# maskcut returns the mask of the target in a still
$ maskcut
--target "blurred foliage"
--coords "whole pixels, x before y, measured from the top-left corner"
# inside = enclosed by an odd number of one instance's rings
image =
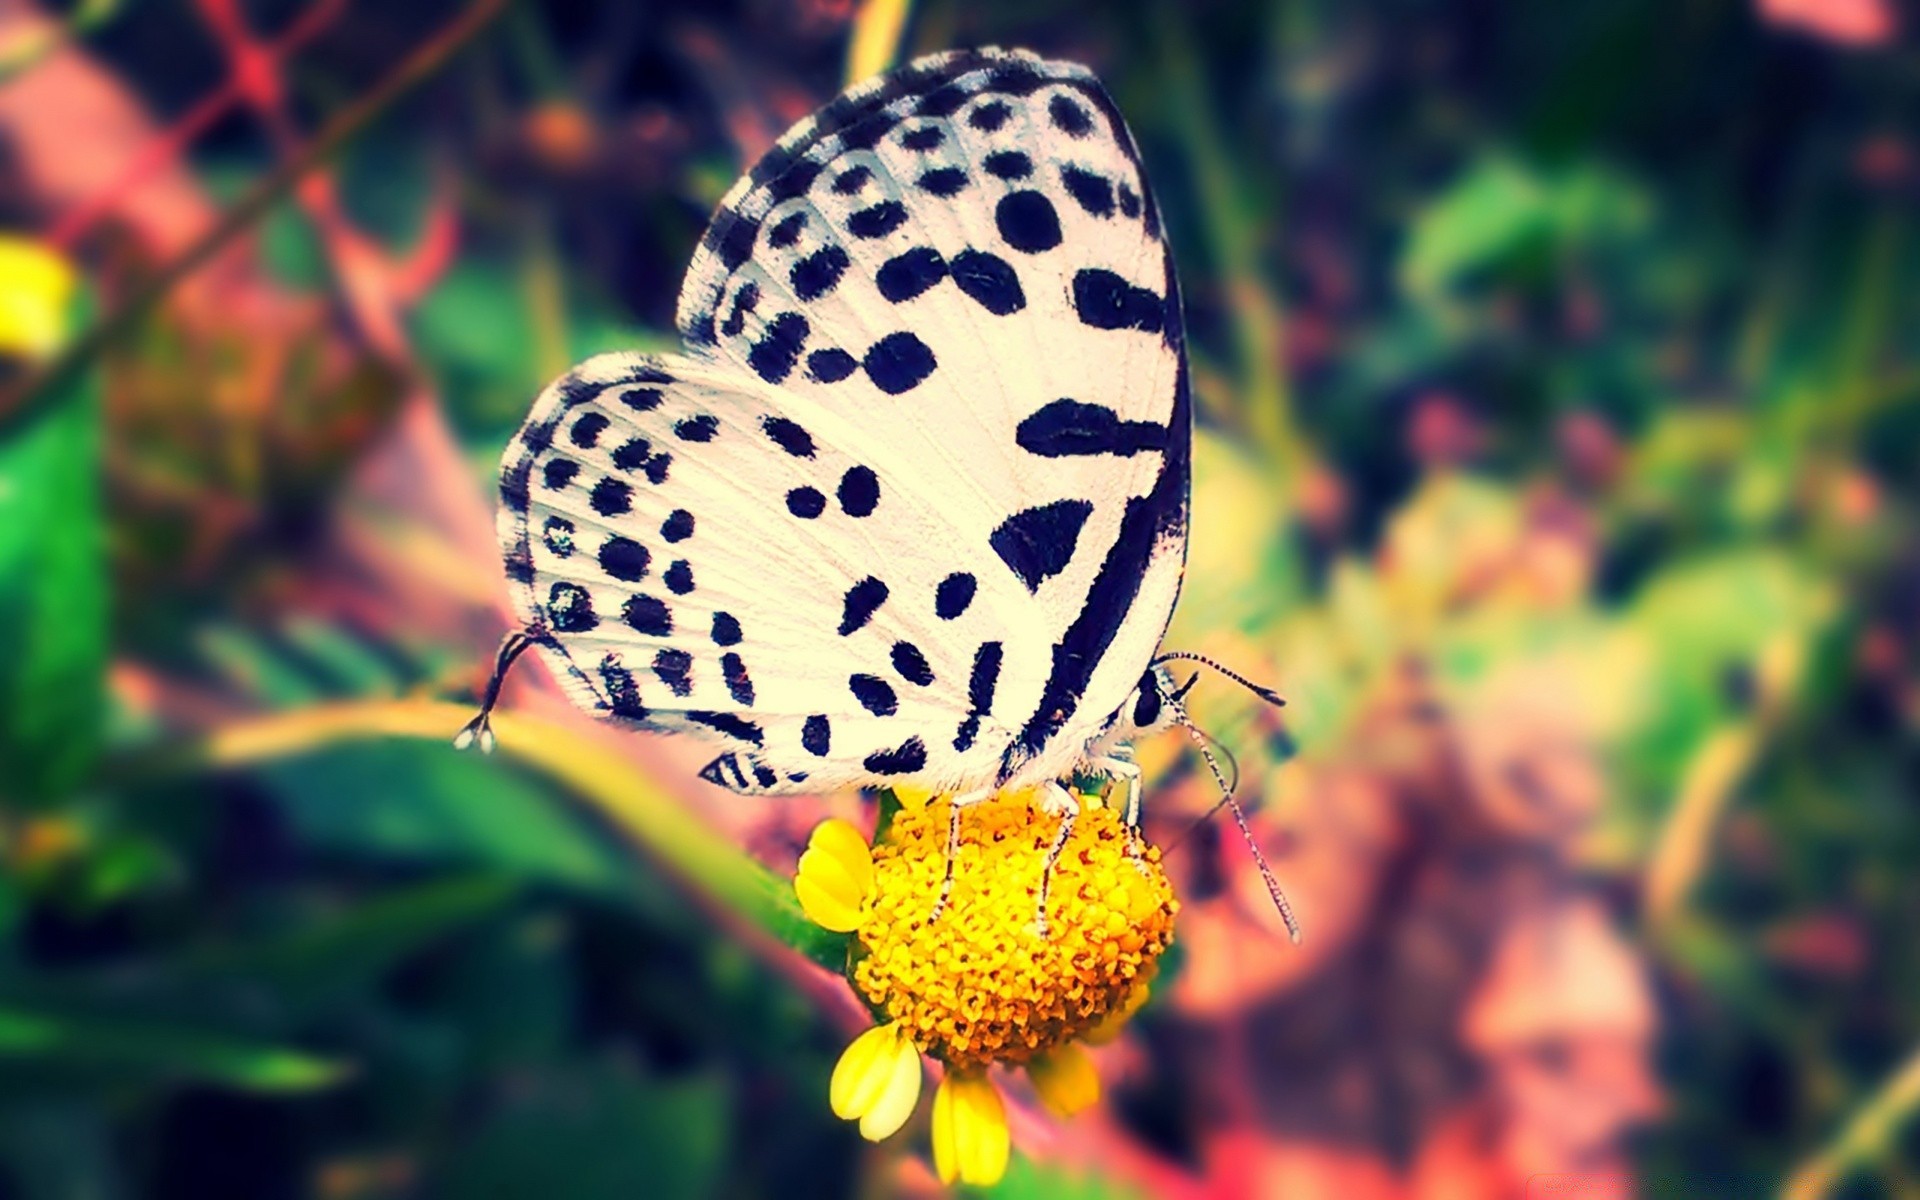
[[[1281,683],[1285,722],[1203,682],[1195,712],[1238,761],[1309,927],[1297,958],[1235,900],[1242,860],[1204,828],[1186,847],[1187,941],[1109,1113],[1072,1162],[1018,1161],[999,1195],[1123,1196],[1258,1177],[1302,1195],[1501,1195],[1532,1150],[1460,1151],[1484,1110],[1519,1146],[1527,1112],[1618,1092],[1575,1166],[1627,1166],[1656,1194],[1920,1195],[1920,940],[1920,512],[1920,49],[1866,0],[1506,3],[1458,0],[912,5],[841,2],[511,6],[409,96],[393,90],[344,149],[23,410],[39,352],[9,344],[0,415],[0,1198],[839,1196],[927,1186],[826,1113],[826,1077],[843,1035],[805,987],[805,967],[726,923],[742,916],[780,936],[795,829],[755,816],[764,869],[697,831],[695,786],[530,724],[494,758],[454,754],[428,726],[383,738],[335,718],[472,690],[502,623],[481,502],[501,446],[546,378],[595,350],[669,347],[677,281],[713,203],[755,153],[885,52],[998,42],[1089,62],[1104,76],[1141,140],[1182,270],[1200,413],[1190,574],[1172,639]],[[56,305],[70,337],[137,296],[244,194],[465,11],[459,6],[152,0],[0,14],[0,216],[74,257],[88,283]],[[1528,1109],[1527,1069],[1579,1071],[1595,1041],[1517,1033],[1500,1011],[1510,953],[1534,917],[1632,985],[1603,1037],[1653,1077],[1646,1097],[1612,1076]],[[1170,842],[1208,805],[1182,746],[1153,747],[1155,835]],[[235,83],[235,14],[267,41],[271,88]],[[265,720],[302,733],[222,756]],[[1372,829],[1402,839],[1363,861]]]

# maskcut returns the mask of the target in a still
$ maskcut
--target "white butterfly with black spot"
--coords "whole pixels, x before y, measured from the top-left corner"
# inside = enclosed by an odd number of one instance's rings
[[[691,264],[678,305],[684,356],[607,355],[591,359],[546,388],[504,457],[499,528],[518,617],[577,705],[618,722],[709,736],[727,747],[701,775],[740,793],[779,793],[907,783],[972,799],[1085,771],[1133,777],[1125,740],[1176,704],[1153,660],[1181,587],[1188,515],[1190,407],[1176,275],[1135,145],[1110,97],[1083,66],[991,49],[930,56],[850,90],[789,132],[726,196]]]

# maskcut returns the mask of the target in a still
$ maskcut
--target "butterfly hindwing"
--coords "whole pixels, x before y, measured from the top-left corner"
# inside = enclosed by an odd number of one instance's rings
[[[1110,99],[1085,69],[994,50],[927,58],[847,93],[791,132],[728,194],[689,270],[678,313],[690,360],[603,357],[550,388],[508,461],[502,531],[525,620],[544,621],[564,650],[575,700],[646,724],[728,735],[738,749],[708,776],[746,791],[914,778],[956,788],[1032,780],[1069,771],[1140,678],[1172,611],[1185,549],[1189,422],[1178,288],[1136,150]],[[571,554],[556,552],[544,533],[553,519],[573,525]],[[570,631],[568,606],[590,601],[595,625]],[[737,646],[719,645],[716,612],[740,623]],[[694,536],[668,544],[666,522],[683,511]],[[628,400],[636,389],[660,394],[644,412]]]

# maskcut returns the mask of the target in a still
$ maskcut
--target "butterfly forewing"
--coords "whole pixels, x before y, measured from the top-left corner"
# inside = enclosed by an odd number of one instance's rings
[[[547,629],[576,701],[647,725],[729,736],[737,747],[708,776],[744,790],[786,790],[900,778],[961,789],[1037,779],[1069,770],[1141,676],[1173,608],[1184,551],[1189,423],[1177,290],[1152,199],[1118,111],[1084,68],[986,50],[927,58],[847,94],[790,133],[726,198],[687,275],[678,317],[692,357],[684,362],[609,355],[551,387],[508,458],[502,531],[525,618]]]

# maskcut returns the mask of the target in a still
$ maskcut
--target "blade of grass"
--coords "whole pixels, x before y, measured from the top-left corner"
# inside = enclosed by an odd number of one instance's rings
[[[1894,1150],[1895,1138],[1920,1106],[1920,1051],[1916,1051],[1886,1083],[1848,1120],[1837,1136],[1791,1175],[1781,1194],[1784,1200],[1818,1200],[1833,1193],[1852,1171]]]

